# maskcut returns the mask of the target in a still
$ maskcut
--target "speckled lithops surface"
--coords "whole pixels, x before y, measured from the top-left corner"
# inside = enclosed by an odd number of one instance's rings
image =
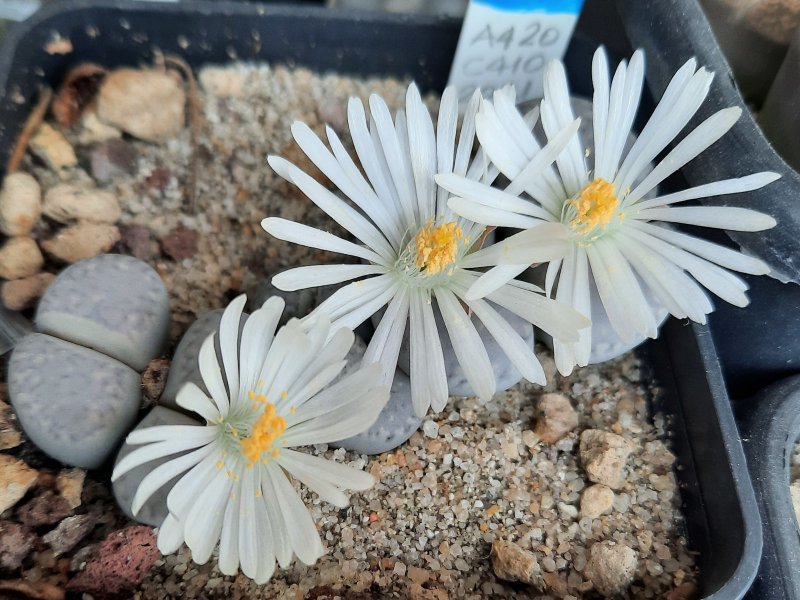
[[[642,381],[638,362],[630,355],[610,363],[580,370],[567,381],[556,376],[551,354],[541,346],[536,348],[551,382],[546,390],[522,382],[481,407],[473,398],[452,399],[442,414],[424,419],[421,428],[399,449],[373,457],[320,445],[308,451],[369,470],[378,481],[373,490],[352,496],[351,507],[338,511],[304,490],[302,496],[317,522],[327,552],[314,567],[298,565],[276,573],[267,585],[257,586],[244,577],[223,577],[212,563],[195,565],[186,549],[164,558],[152,554],[152,530],[136,527],[114,504],[107,472],[65,468],[40,453],[21,432],[13,408],[0,403],[0,480],[19,481],[26,486],[4,506],[0,519],[0,588],[10,580],[17,593],[89,593],[98,598],[104,589],[124,590],[124,597],[141,599],[190,598],[368,599],[373,598],[581,598],[619,590],[623,598],[691,598],[698,576],[684,537],[673,455],[665,442],[667,425],[662,417],[648,413],[649,387]],[[166,285],[172,311],[168,356],[191,323],[202,313],[221,308],[243,291],[253,295],[263,280],[286,267],[330,261],[334,255],[270,239],[257,225],[265,216],[279,216],[342,233],[328,218],[266,166],[266,155],[280,153],[322,179],[290,139],[290,123],[300,118],[321,134],[326,121],[346,140],[346,97],[379,92],[393,108],[402,105],[406,82],[377,79],[365,81],[265,65],[235,65],[229,68],[207,68],[198,73],[201,114],[197,146],[192,149],[188,127],[159,143],[144,142],[99,125],[95,114],[61,131],[78,156],[77,164],[55,171],[30,155],[21,165],[46,190],[65,183],[112,192],[120,205],[118,252],[135,256],[152,266]],[[65,518],[86,514],[71,550],[57,555],[54,548],[64,548]],[[198,161],[195,206],[185,197],[193,160]],[[62,227],[43,219],[30,234],[38,241]],[[581,434],[595,430],[584,438],[596,443],[581,450]],[[48,262],[44,268],[57,272],[63,265]]]

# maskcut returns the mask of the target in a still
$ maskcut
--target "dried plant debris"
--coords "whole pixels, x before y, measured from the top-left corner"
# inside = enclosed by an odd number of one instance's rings
[[[417,599],[593,597],[614,592],[624,598],[692,597],[697,588],[693,555],[686,549],[672,455],[666,443],[666,419],[648,413],[648,390],[633,356],[579,370],[568,380],[557,378],[551,352],[537,349],[551,383],[546,389],[522,383],[483,407],[473,399],[455,399],[398,450],[372,458],[319,446],[312,453],[368,470],[379,482],[367,493],[354,495],[348,509],[336,510],[305,489],[300,493],[318,525],[327,552],[313,568],[298,564],[276,572],[269,584],[259,587],[245,577],[222,577],[212,561],[200,567],[185,548],[166,558],[152,554],[152,541],[114,506],[106,473],[63,472],[28,458],[35,455],[27,441],[16,439],[14,416],[4,412],[6,437],[29,465],[25,491],[7,497],[13,508],[3,515],[5,530],[22,540],[33,534],[32,550],[6,560],[22,564],[12,575],[38,588],[23,592],[47,597],[51,589],[103,594],[93,583],[113,579],[114,552],[130,543],[141,556],[120,588],[103,588],[109,593],[144,599],[189,598],[410,598]],[[77,228],[113,227],[102,246],[143,259],[157,270],[169,290],[173,321],[171,348],[199,314],[221,307],[242,291],[252,296],[274,274],[289,267],[330,261],[337,256],[271,239],[258,227],[262,217],[278,216],[329,229],[330,219],[275,175],[265,162],[268,154],[290,154],[304,171],[312,167],[291,140],[290,125],[299,118],[323,136],[326,122],[349,144],[346,128],[347,97],[380,93],[393,110],[403,105],[407,82],[390,79],[361,80],[276,66],[239,64],[228,67],[208,67],[197,73],[197,97],[186,100],[189,124],[148,141],[130,134],[130,124],[103,121],[103,115],[119,113],[113,105],[96,111],[90,103],[70,128],[58,129],[77,154],[77,164],[55,168],[28,153],[18,166],[37,180],[45,197],[57,184],[114,198],[121,214],[113,223],[89,223],[72,207],[47,207],[68,222],[61,226],[47,214],[29,235],[46,246],[45,269],[73,259],[53,245]],[[152,364],[146,388],[148,403],[158,397],[165,363]],[[30,522],[38,505],[52,505],[42,525],[24,526],[17,511]],[[196,211],[187,204],[185,185],[195,177]],[[8,456],[7,468],[24,467]],[[124,82],[138,79],[136,72],[123,75]],[[95,249],[71,248],[76,256]],[[119,97],[108,92],[103,102]]]

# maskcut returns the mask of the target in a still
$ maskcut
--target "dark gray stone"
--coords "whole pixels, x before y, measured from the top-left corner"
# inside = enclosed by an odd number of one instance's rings
[[[27,336],[18,343],[11,356],[8,369],[8,390],[10,399],[25,433],[45,453],[66,464],[88,469],[97,468],[104,462],[133,424],[139,409],[141,393],[139,374],[123,363],[93,350],[43,334],[34,333]]]
[[[81,261],[65,269],[51,284],[40,301],[34,322],[39,331],[96,350],[116,359],[141,372],[146,368],[150,360],[160,354],[166,342],[171,317],[167,291],[159,275],[147,264],[133,257],[113,254],[106,254]]]
[[[180,477],[180,475],[171,480],[155,493],[142,507],[137,515],[133,515],[131,508],[136,491],[143,478],[159,466],[170,460],[187,453],[183,452],[149,462],[131,470],[113,483],[113,492],[118,505],[128,517],[144,524],[156,527],[161,525],[168,512],[166,503],[167,495]],[[187,415],[158,405],[152,409],[139,423],[133,431],[159,425],[196,425],[200,422]],[[126,456],[138,446],[130,446],[126,441],[121,447],[115,461],[115,466]]]

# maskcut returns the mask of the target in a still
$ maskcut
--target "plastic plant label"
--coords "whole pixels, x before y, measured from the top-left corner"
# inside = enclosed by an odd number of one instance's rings
[[[450,73],[449,84],[457,86],[462,100],[468,99],[476,88],[481,88],[485,94],[509,84],[515,84],[518,102],[541,97],[543,92],[543,73],[545,65],[552,59],[559,59],[563,56],[575,26],[584,0],[470,0]]]

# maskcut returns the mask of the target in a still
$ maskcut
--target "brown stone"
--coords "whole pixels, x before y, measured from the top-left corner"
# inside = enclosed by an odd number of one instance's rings
[[[554,444],[578,426],[578,415],[565,395],[558,393],[548,393],[541,396],[538,405],[539,415],[534,432],[544,443]]]
[[[16,415],[10,406],[4,402],[0,401],[0,450],[10,449],[19,446],[22,440],[22,437],[16,425]]]
[[[165,388],[170,365],[170,361],[165,358],[158,358],[151,361],[142,376],[142,385],[144,396],[143,403],[146,407],[157,403]]]
[[[152,142],[161,142],[177,134],[184,127],[186,95],[182,86],[168,72],[152,69],[140,69],[120,68],[108,74],[100,88],[98,96],[98,115],[101,120],[118,128],[135,137]]]
[[[45,581],[41,581],[33,582],[20,579],[21,580],[4,580],[0,581],[0,598],[22,598],[30,600],[64,600],[65,596],[65,592],[60,587]]]
[[[24,235],[30,232],[40,219],[42,210],[40,186],[34,177],[24,172],[16,172],[5,177],[0,192],[0,231],[9,236],[17,236]]]
[[[44,542],[48,544],[56,557],[60,556],[70,551],[89,534],[95,525],[95,518],[89,514],[81,514],[68,517],[62,520],[57,527],[43,536]]]
[[[72,184],[59,184],[48,190],[44,198],[43,211],[46,216],[61,223],[66,223],[77,220],[106,223],[114,223],[120,219],[121,211],[117,198],[111,192]]]
[[[39,273],[44,263],[42,253],[34,240],[28,237],[21,236],[8,239],[0,248],[0,277],[7,280],[24,278]]]
[[[605,541],[593,544],[583,574],[593,585],[595,590],[604,596],[611,597],[621,594],[628,588],[633,580],[637,567],[638,557],[635,551],[627,545],[611,541]]]
[[[76,166],[78,161],[73,148],[69,142],[63,134],[45,122],[41,124],[37,131],[31,139],[30,144],[31,151],[43,161],[51,169],[57,171],[63,168]]]
[[[108,252],[121,239],[118,227],[107,224],[84,222],[79,222],[63,229],[53,237],[42,242],[42,247],[47,253],[60,260],[68,263],[72,263]]]
[[[197,232],[179,226],[161,239],[161,244],[164,251],[168,256],[177,261],[193,257],[197,251]]]
[[[67,592],[87,593],[97,598],[131,598],[131,592],[137,588],[153,564],[160,556],[152,528],[144,526],[131,526],[108,535],[100,544],[95,555],[87,561],[85,568],[67,583]]]
[[[138,225],[120,226],[120,243],[123,249],[136,258],[147,261],[158,251],[156,249],[154,253],[154,245],[149,228]]]
[[[611,511],[613,507],[615,495],[611,488],[602,484],[596,484],[588,487],[582,492],[580,503],[580,513],[581,517],[596,518]]]
[[[449,594],[445,589],[437,588],[425,588],[418,584],[413,583],[408,587],[407,600],[449,600]]]
[[[421,585],[425,583],[430,579],[431,575],[430,571],[417,567],[413,566],[409,566],[407,570],[407,577],[415,584]]]
[[[69,516],[72,512],[68,502],[61,496],[48,490],[41,493],[20,507],[17,511],[17,516],[21,522],[31,527],[37,527],[56,523]]]
[[[20,460],[4,454],[0,454],[0,513],[15,505],[19,500],[23,498],[32,485],[36,482],[38,475],[36,470],[29,468],[27,464]]]
[[[72,510],[81,505],[82,492],[86,474],[85,470],[79,468],[63,469],[58,475],[55,482],[58,492],[67,502]]]
[[[621,435],[599,430],[586,430],[581,433],[579,453],[581,462],[590,481],[604,484],[613,489],[619,489],[625,482],[625,465],[628,457],[632,450],[630,445]]]
[[[538,562],[536,555],[529,551],[525,550],[515,543],[507,541],[495,541],[492,545],[490,556],[494,573],[498,578],[508,581],[519,581],[533,585],[539,589],[543,589],[542,570]]]
[[[32,530],[23,525],[9,521],[0,521],[0,568],[11,571],[18,569],[33,547],[36,536]]]
[[[37,299],[41,297],[47,288],[56,277],[51,273],[41,272],[31,276],[19,279],[4,282],[0,290],[0,296],[2,299],[3,305],[12,310],[20,311],[33,305]]]

